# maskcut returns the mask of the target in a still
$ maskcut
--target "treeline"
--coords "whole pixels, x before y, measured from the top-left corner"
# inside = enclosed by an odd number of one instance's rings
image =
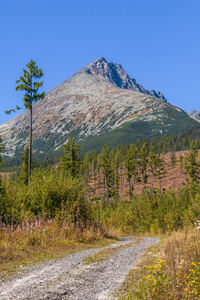
[[[160,151],[162,154],[173,151],[182,151],[189,150],[191,142],[195,141],[199,150],[200,148],[200,125],[199,125],[192,128],[188,129],[179,135],[168,136],[164,135],[161,139],[157,141],[157,150],[155,151]],[[33,157],[35,164],[39,167],[45,167],[49,165],[55,164],[59,159],[62,156],[61,151],[57,150],[56,151],[52,151],[48,153],[33,153]],[[18,158],[4,158],[4,164],[0,166],[0,171],[10,171],[8,172],[16,171],[17,167],[19,167],[22,162],[19,156]],[[85,153],[84,149],[81,149],[80,154],[82,158]],[[142,143],[144,141],[138,141],[138,143]],[[125,144],[121,146],[129,146]],[[97,151],[98,155],[101,151]],[[150,144],[148,141],[148,147]]]
[[[63,151],[60,153],[61,157],[56,163],[52,160],[38,164],[32,157],[32,168],[41,170],[49,166],[63,170],[69,176],[73,178],[79,178],[84,184],[87,189],[92,181],[94,192],[99,187],[104,186],[107,204],[111,196],[119,200],[119,190],[121,186],[128,185],[127,192],[131,201],[135,185],[140,183],[144,193],[148,184],[151,188],[155,188],[155,181],[159,186],[159,190],[162,191],[162,180],[166,173],[165,164],[166,166],[165,154],[169,152],[168,159],[168,163],[173,170],[172,181],[172,187],[175,187],[176,168],[179,164],[180,173],[187,174],[186,181],[191,184],[199,182],[199,168],[198,155],[199,141],[195,141],[191,140],[189,143],[181,139],[182,143],[189,151],[187,155],[183,156],[182,152],[177,153],[177,148],[181,141],[174,135],[171,137],[164,137],[158,142],[155,137],[149,145],[144,139],[143,142],[138,141],[134,144],[124,145],[111,149],[105,144],[99,154],[95,151],[81,155],[80,150],[80,146],[75,142],[75,138],[69,138],[68,143],[63,146]],[[20,167],[11,169],[11,171],[14,171],[12,177],[18,180],[22,180],[27,185],[28,160],[29,154],[27,146],[20,157],[21,162]]]

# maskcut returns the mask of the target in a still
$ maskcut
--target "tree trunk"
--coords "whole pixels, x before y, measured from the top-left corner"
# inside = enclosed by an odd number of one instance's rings
[[[108,187],[107,182],[107,178],[105,175],[105,182],[106,192],[106,196],[107,204],[109,204],[109,200]]]
[[[32,105],[30,108],[30,135],[29,150],[29,155],[28,170],[28,186],[30,182],[31,169],[32,151]]]
[[[132,184],[130,179],[129,184],[129,199],[131,203],[132,195]]]

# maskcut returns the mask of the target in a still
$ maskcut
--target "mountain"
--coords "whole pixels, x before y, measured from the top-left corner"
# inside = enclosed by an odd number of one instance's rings
[[[199,122],[200,122],[200,111],[192,110],[188,112],[188,115],[192,118],[193,118]]]
[[[174,106],[167,102],[162,93],[153,90],[149,91],[145,89],[126,73],[120,65],[111,62],[107,62],[105,58],[101,57],[80,70],[71,77],[50,91],[43,100],[33,105],[33,150],[38,156],[42,153],[45,155],[52,151],[61,150],[63,144],[67,142],[68,136],[75,135],[77,140],[85,150],[100,149],[106,141],[110,146],[115,146],[118,144],[134,142],[139,138],[146,138],[148,141],[154,137],[160,138],[163,134],[170,135],[174,133],[178,134],[188,128],[195,126],[197,122],[181,109]],[[25,112],[0,126],[0,134],[6,146],[4,157],[18,157],[29,141],[29,112],[27,109]]]

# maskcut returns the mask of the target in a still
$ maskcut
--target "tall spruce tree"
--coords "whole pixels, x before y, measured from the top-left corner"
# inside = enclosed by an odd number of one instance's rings
[[[159,185],[160,191],[161,193],[161,181],[163,177],[164,171],[164,158],[165,157],[161,156],[160,152],[156,155],[154,165],[154,173],[155,179],[156,177],[159,181]]]
[[[23,161],[21,167],[20,174],[21,172],[20,177],[21,179],[27,186],[28,182],[28,168],[29,162],[28,164],[29,160],[29,146],[27,145],[24,150],[25,151],[21,153],[20,158]],[[33,158],[33,157],[31,157],[31,163],[32,169],[34,165]]]
[[[134,189],[133,182],[132,178],[134,178],[134,183],[138,182],[139,180],[138,176],[139,174],[138,169],[139,171],[140,166],[140,162],[138,159],[138,155],[139,151],[137,145],[131,144],[130,143],[129,148],[125,156],[125,167],[127,171],[126,173],[127,177],[128,185],[129,183],[129,188],[128,192],[130,200],[131,201],[133,190]]]
[[[155,170],[156,162],[156,158],[157,144],[157,140],[154,138],[151,143],[150,145],[149,158],[149,165],[150,171],[152,175],[151,178],[152,176],[152,182],[151,184],[153,189],[153,182]]]
[[[109,189],[112,185],[113,181],[113,170],[111,164],[111,160],[109,150],[107,144],[105,144],[104,146],[103,144],[102,150],[100,156],[101,168],[103,173],[105,185],[106,193],[106,200],[109,205]]]
[[[173,147],[170,158],[171,159],[171,163],[173,170],[173,183],[175,189],[175,168],[176,162],[177,161],[176,158],[175,152]]]
[[[148,145],[147,141],[143,141],[143,143],[140,150],[141,167],[142,178],[143,184],[143,193],[144,191],[145,185],[147,182],[148,177],[147,170],[148,160],[149,160],[148,156],[149,152]]]
[[[2,150],[5,148],[2,142],[2,138],[0,136],[0,165],[3,163],[2,158]],[[1,188],[1,182],[2,180],[0,175],[0,193],[2,189]]]
[[[59,169],[63,169],[65,171],[73,178],[77,177],[79,173],[80,169],[81,160],[80,159],[79,153],[80,147],[75,141],[75,135],[71,140],[70,136],[67,143],[63,145],[64,150],[62,151],[65,155],[60,158]]]
[[[129,144],[129,148],[126,154],[125,159],[125,164],[127,179],[129,186],[128,192],[130,200],[131,201],[132,194],[133,190],[133,185],[132,178],[135,166],[134,148],[134,147],[135,146],[131,144],[130,146]]]
[[[96,190],[96,183],[97,179],[98,165],[98,156],[96,150],[91,153],[91,158],[92,166],[93,176],[95,187],[95,192]]]
[[[4,146],[2,142],[2,138],[0,136],[0,165],[2,162],[2,151],[4,148]]]
[[[32,149],[32,125],[33,103],[38,101],[43,98],[44,98],[45,94],[45,92],[44,92],[40,94],[38,92],[39,88],[43,85],[43,81],[38,81],[43,75],[42,69],[39,69],[35,61],[31,60],[26,66],[27,66],[28,70],[23,69],[23,76],[22,76],[16,81],[17,85],[16,87],[16,91],[20,90],[25,92],[23,100],[24,100],[24,105],[26,109],[29,109],[30,113],[30,131],[29,152],[28,173],[28,184],[29,186],[29,182],[31,173]],[[4,111],[9,115],[12,111],[15,112],[15,109],[10,109],[12,110]],[[17,105],[16,110],[20,109]]]
[[[195,184],[193,183],[198,183],[200,180],[200,174],[199,170],[200,164],[198,161],[198,151],[197,146],[198,146],[197,142],[193,141],[191,141],[190,146],[190,150],[189,154],[185,157],[185,166],[186,174],[189,175],[188,183],[192,186]]]

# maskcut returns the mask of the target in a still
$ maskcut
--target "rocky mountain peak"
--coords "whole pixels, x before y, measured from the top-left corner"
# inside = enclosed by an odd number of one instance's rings
[[[153,90],[149,91],[145,89],[142,85],[138,84],[135,79],[130,77],[125,71],[120,64],[117,64],[112,62],[108,62],[104,57],[101,57],[93,62],[92,62],[82,69],[80,71],[94,76],[101,77],[105,80],[112,84],[116,87],[123,89],[127,89],[139,92],[156,97],[161,99],[166,100],[162,93],[160,92],[156,92]]]

